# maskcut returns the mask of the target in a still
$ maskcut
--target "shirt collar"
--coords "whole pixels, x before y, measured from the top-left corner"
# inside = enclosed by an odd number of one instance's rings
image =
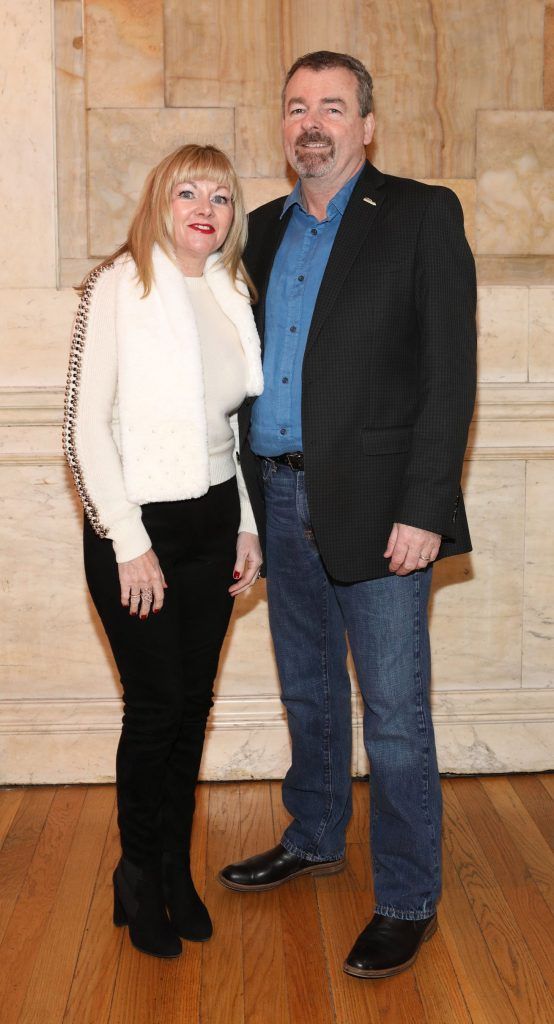
[[[342,216],[350,199],[355,186],[366,164],[362,164],[360,170],[353,175],[328,203],[326,213],[329,220],[333,213],[337,212]],[[294,188],[290,194],[286,198],[280,217],[282,219],[290,207],[296,204],[305,214],[309,216],[302,202],[301,182],[299,178]]]

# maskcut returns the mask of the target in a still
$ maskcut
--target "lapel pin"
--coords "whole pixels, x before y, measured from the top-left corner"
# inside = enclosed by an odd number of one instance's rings
[[[372,199],[368,197],[363,197],[363,201],[368,203],[372,205],[372,206],[376,206],[377,205],[375,201]]]

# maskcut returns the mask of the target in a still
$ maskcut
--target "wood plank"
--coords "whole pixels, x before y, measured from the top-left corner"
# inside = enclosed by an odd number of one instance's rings
[[[499,976],[495,963],[486,943],[470,902],[446,845],[443,852],[444,886],[439,912],[439,927],[462,990],[472,1021],[476,1024],[517,1024],[518,1019],[513,1010]]]
[[[24,791],[23,797],[5,838],[0,855],[0,876],[2,883],[0,890],[0,942],[4,934],[20,892],[51,805],[55,792],[53,787],[39,787]]]
[[[239,785],[224,784],[211,784],[210,791],[206,898],[214,920],[214,937],[205,945],[203,961],[200,1020],[205,1024],[244,1024],[244,1001],[241,950],[242,936],[242,907],[240,895],[225,889],[217,880],[217,874],[226,864],[239,860],[241,856],[241,834]]]
[[[314,881],[308,877],[287,883],[278,889],[285,957],[289,1012],[291,1024],[306,1024],[306,1006],[310,1007],[311,1018],[319,1024],[333,1024],[335,1018],[333,1000],[327,968],[324,939],[320,918]],[[284,831],[291,819],[282,802],[281,783],[273,781],[270,785],[275,846],[279,842]]]
[[[18,1024],[59,1024],[63,1019],[97,874],[101,855],[114,803],[113,787],[98,786],[88,788],[53,908],[37,956],[19,1019]]]
[[[554,989],[554,917],[541,895],[517,846],[517,838],[507,830],[488,795],[476,779],[458,779],[455,786],[456,796],[464,810],[471,828],[478,839],[489,866],[515,917],[521,934],[542,975],[547,987]]]
[[[307,877],[289,882],[278,889],[285,957],[287,986],[291,1024],[305,1024],[307,1006],[312,1020],[322,1024],[334,1024],[335,1018],[333,998],[327,968],[324,939],[321,925],[314,881]]]
[[[369,781],[367,780],[353,780],[352,789],[352,796],[353,812],[351,821],[347,831],[347,843],[360,843],[368,846],[370,839],[370,800]]]
[[[117,824],[117,809],[114,805],[104,845],[95,887],[63,1020],[65,1024],[105,1024],[109,1021],[111,1005],[118,967],[123,931],[113,926],[113,891],[112,874],[120,854],[119,832]]]
[[[376,983],[365,982],[345,974],[342,969],[343,963],[360,931],[368,921],[374,904],[367,843],[348,843],[347,862],[344,871],[336,875],[318,878],[316,882],[317,899],[324,938],[337,1024],[351,1024],[355,1021],[367,1021],[371,1024],[379,1024],[380,1018]]]
[[[243,963],[245,1014],[246,1024],[267,1024],[268,1007],[271,1007],[271,1024],[290,1024],[279,893],[275,890],[264,894],[241,894]],[[246,858],[274,846],[274,829],[272,813],[270,784],[266,782],[241,783],[240,792],[240,812],[242,851],[241,858]]]
[[[439,913],[439,927],[433,938],[425,948],[429,955],[419,955],[413,970],[415,980],[425,1011],[425,1018],[428,1023],[444,1022],[450,1024],[473,1024],[464,996],[442,929],[442,915]]]
[[[552,801],[538,777],[531,775],[512,775],[510,779],[510,783],[540,830],[551,850],[554,850],[554,817]]]
[[[162,960],[147,956],[134,949],[125,933],[120,956],[119,967],[109,1020],[111,1024],[149,1024],[153,1021],[163,1020],[164,1024],[182,1024],[199,1020],[202,967],[204,950],[204,943],[183,942],[183,952],[180,958],[173,960]],[[199,893],[204,899],[206,887],[206,863],[210,786],[203,784],[197,787],[196,806],[191,847],[191,869]],[[207,903],[213,917],[213,910],[208,896]]]
[[[0,947],[0,962],[2,966],[2,975],[0,979],[0,1004],[5,1021],[17,1021],[41,944],[41,939],[47,929],[49,916],[56,897],[86,793],[86,787],[66,787],[57,790],[50,806],[49,813],[34,852],[33,858]]]
[[[554,800],[554,773],[543,773],[537,776],[543,786],[546,790],[552,800]]]
[[[18,811],[24,795],[25,790],[21,787],[14,789],[4,789],[0,790],[0,849],[1,849],[5,838]]]
[[[495,962],[503,984],[517,1016],[521,1019],[530,1014],[534,1024],[549,1024],[546,1013],[547,995],[545,985],[539,970],[529,953],[511,909],[497,884],[494,873],[491,869],[455,794],[456,780],[448,780],[445,785],[448,796],[445,808],[445,840]]]
[[[493,803],[505,826],[512,835],[517,836],[518,849],[524,858],[533,878],[550,910],[554,913],[554,854],[526,808],[512,786],[508,777],[495,776],[482,779],[481,785]]]

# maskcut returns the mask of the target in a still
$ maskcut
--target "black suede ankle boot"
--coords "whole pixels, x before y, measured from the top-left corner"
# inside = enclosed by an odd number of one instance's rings
[[[183,939],[199,942],[208,940],[213,932],[212,923],[207,909],[196,891],[190,872],[190,860],[188,854],[177,852],[165,852],[162,856],[162,869],[163,889],[171,923],[176,933]]]
[[[169,958],[178,957],[182,951],[182,945],[179,938],[169,920],[164,902],[160,871],[152,867],[139,867],[122,857],[113,875],[114,893],[114,925],[119,926],[128,925],[131,942],[139,951],[156,957]]]

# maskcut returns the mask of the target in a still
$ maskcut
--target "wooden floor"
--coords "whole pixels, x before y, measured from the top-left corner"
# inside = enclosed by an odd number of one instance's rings
[[[445,883],[437,936],[423,948],[414,969],[396,978],[375,983],[348,977],[341,970],[342,960],[373,909],[368,851],[368,783],[354,783],[355,812],[348,836],[348,864],[344,873],[324,879],[300,879],[266,895],[236,895],[222,888],[214,878],[222,865],[275,844],[286,822],[277,783],[203,784],[199,788],[193,871],[214,919],[215,935],[208,944],[188,944],[178,961],[161,961],[141,955],[130,946],[127,931],[113,928],[111,874],[119,854],[113,786],[20,788],[0,791],[0,1016],[3,1024],[140,1024],[388,1024],[554,1024],[552,985],[554,970],[554,775],[445,779]]]

